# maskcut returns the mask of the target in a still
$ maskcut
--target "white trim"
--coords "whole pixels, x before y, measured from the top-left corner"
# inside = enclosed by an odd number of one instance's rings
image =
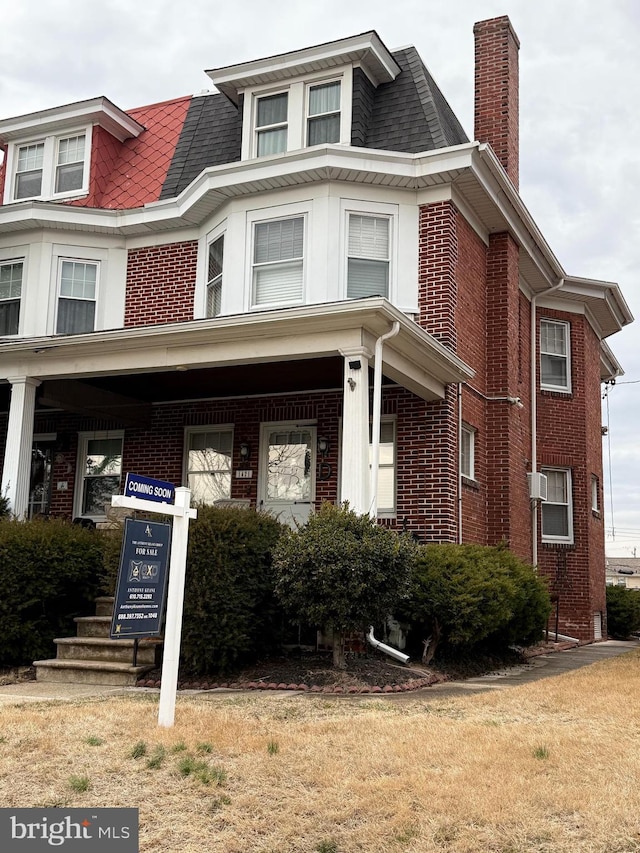
[[[341,220],[340,235],[341,278],[340,287],[341,298],[348,299],[348,257],[349,223],[351,214],[376,218],[387,218],[389,222],[389,293],[387,297],[392,304],[398,305],[397,271],[398,267],[398,247],[400,230],[399,223],[399,205],[386,202],[371,202],[348,198],[340,198],[340,216]]]
[[[66,129],[62,132],[46,135],[39,134],[25,137],[9,144],[6,159],[5,182],[3,203],[7,205],[36,199],[41,200],[69,200],[86,196],[89,190],[91,164],[92,126],[86,125]],[[57,160],[60,141],[77,136],[84,136],[83,169],[83,182],[80,188],[63,192],[56,192],[55,188],[56,174],[58,165]],[[19,199],[14,198],[19,149],[36,144],[44,144],[41,185],[40,192],[33,196]]]
[[[114,439],[119,438],[121,442],[121,456],[120,485],[123,485],[123,469],[122,462],[124,458],[124,430],[104,430],[102,431],[83,431],[78,433],[78,441],[75,476],[75,485],[73,505],[73,518],[80,517],[90,518],[96,521],[106,520],[106,515],[102,514],[91,515],[82,513],[85,477],[85,464],[88,448],[88,442],[93,439]]]
[[[182,476],[182,482],[188,488],[188,479],[189,469],[188,464],[189,442],[190,436],[197,434],[208,433],[228,433],[231,437],[231,451],[229,467],[229,493],[227,497],[221,499],[230,499],[232,490],[233,480],[233,462],[234,440],[234,424],[185,426],[183,434],[183,453]]]
[[[556,502],[548,499],[542,502],[541,509],[541,537],[543,543],[570,544],[574,544],[573,517],[573,497],[572,474],[571,469],[559,466],[552,466],[542,465],[540,471],[547,476],[549,482],[549,472],[558,472],[564,474],[567,497],[566,503]],[[544,514],[546,506],[562,506],[566,507],[567,517],[567,536],[561,536],[545,535],[544,530]]]
[[[57,262],[55,302],[54,323],[53,334],[70,334],[65,332],[61,333],[57,332],[58,322],[58,317],[61,299],[69,299],[74,301],[87,302],[93,302],[94,306],[93,328],[88,330],[71,334],[84,334],[95,331],[98,325],[97,321],[98,315],[98,306],[100,302],[100,260],[71,257],[63,255],[58,255]],[[72,297],[66,296],[61,293],[63,263],[77,263],[95,267],[96,273],[94,298],[90,299],[83,297]]]
[[[545,317],[540,317],[538,333],[539,355],[540,383],[540,388],[544,390],[567,394],[572,394],[572,371],[571,348],[571,327],[569,322]],[[543,354],[552,357],[565,359],[566,373],[566,384],[562,385],[555,385],[549,382],[544,382],[542,378],[542,360]],[[557,326],[564,328],[564,336],[565,354],[559,354],[543,352],[542,347],[542,323]]]
[[[468,480],[476,481],[475,462],[475,446],[477,431],[475,428],[463,421],[461,428],[461,442],[459,454],[459,458],[460,472],[461,476]],[[463,452],[464,436],[468,436],[469,440],[469,468],[468,472],[463,469]]]

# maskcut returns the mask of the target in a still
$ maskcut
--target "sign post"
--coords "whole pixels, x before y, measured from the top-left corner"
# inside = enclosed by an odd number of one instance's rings
[[[182,621],[189,521],[197,516],[197,510],[190,508],[190,489],[181,487],[175,488],[175,503],[165,503],[169,496],[167,485],[171,488],[171,497],[173,497],[173,485],[127,474],[127,489],[129,494],[144,494],[145,498],[123,495],[112,496],[112,506],[173,516],[169,568],[169,577],[163,661],[158,722],[158,726],[169,727],[174,725]],[[143,485],[130,487],[131,482]]]

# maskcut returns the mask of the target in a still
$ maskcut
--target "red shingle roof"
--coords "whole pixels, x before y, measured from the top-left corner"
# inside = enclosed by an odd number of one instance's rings
[[[125,141],[103,192],[100,207],[110,209],[131,209],[158,200],[191,100],[190,96],[127,111],[129,115],[146,128],[138,137]]]

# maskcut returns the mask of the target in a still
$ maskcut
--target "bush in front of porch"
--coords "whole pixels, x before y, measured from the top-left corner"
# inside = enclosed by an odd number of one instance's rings
[[[0,665],[24,665],[36,659],[51,656],[54,648],[52,639],[75,633],[73,618],[94,610],[103,558],[102,543],[96,532],[61,520],[36,519],[22,523],[8,517],[0,520]]]
[[[294,619],[333,630],[333,663],[336,668],[345,668],[344,637],[347,632],[364,630],[369,625],[384,621],[408,591],[416,549],[410,538],[379,525],[367,515],[358,515],[346,505],[339,507],[327,502],[296,531],[286,530],[274,551],[274,565],[276,573],[276,591],[286,609]]]

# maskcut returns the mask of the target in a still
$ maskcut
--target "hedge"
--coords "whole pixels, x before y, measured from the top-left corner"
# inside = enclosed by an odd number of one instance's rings
[[[607,629],[610,636],[617,639],[627,639],[631,634],[640,630],[640,590],[615,585],[606,587],[607,619]]]
[[[27,665],[37,659],[55,656],[54,638],[76,635],[73,617],[94,612],[102,561],[102,544],[97,532],[59,520],[35,520],[24,522],[0,518],[0,626],[0,665]]]

